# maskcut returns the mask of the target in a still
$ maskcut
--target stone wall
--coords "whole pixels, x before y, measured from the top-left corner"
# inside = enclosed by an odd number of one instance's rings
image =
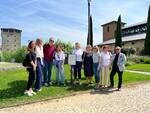
[[[12,32],[7,32],[1,31],[2,41],[2,51],[8,51],[15,50],[20,47],[21,47],[21,33],[15,32],[16,31]]]
[[[141,51],[144,47],[144,40],[137,40],[135,41],[123,42],[123,48],[128,48],[129,47],[136,48],[137,53]],[[116,44],[107,44],[112,52],[114,51],[115,45]],[[100,45],[99,47],[101,51],[103,49],[101,48],[105,45]]]

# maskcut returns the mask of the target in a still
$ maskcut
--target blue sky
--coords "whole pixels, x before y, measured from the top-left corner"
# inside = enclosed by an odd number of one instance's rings
[[[78,41],[83,45],[81,46],[85,46],[86,42],[87,34],[87,0],[1,0],[0,3],[0,27],[3,28],[15,28],[23,30],[22,35],[22,45],[27,44],[28,40],[33,40],[39,37],[40,37],[45,41],[47,41],[51,36],[57,39],[55,40],[60,39],[64,41],[69,41],[73,43],[77,41]],[[117,20],[117,19],[120,13],[122,16],[122,20],[128,24],[128,25],[143,21],[147,19],[147,15],[148,7],[150,3],[150,0],[90,0],[92,1],[91,6],[91,10],[93,19],[93,23],[94,29],[93,28],[94,36],[94,44],[97,44],[102,42],[102,30],[101,25],[105,23],[113,20]]]

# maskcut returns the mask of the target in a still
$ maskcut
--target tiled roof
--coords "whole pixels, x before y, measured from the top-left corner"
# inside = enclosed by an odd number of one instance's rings
[[[136,26],[140,25],[145,24],[148,22],[146,21],[142,21],[144,22],[140,22],[135,24],[128,25],[123,27],[122,29],[130,28]]]
[[[138,40],[145,39],[146,35],[146,33],[142,33],[144,34],[139,34],[128,36],[122,37],[122,41],[125,42]],[[111,39],[102,43],[98,44],[99,45],[111,44],[115,43],[115,39]]]

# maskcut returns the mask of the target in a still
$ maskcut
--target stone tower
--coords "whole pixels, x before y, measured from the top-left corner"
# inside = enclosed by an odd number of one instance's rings
[[[111,21],[111,22],[101,25],[103,28],[103,42],[108,40],[116,38],[115,37],[115,32],[117,25],[117,21]],[[125,27],[123,26],[127,23],[122,22],[122,27]]]
[[[15,51],[17,48],[21,47],[21,34],[22,30],[20,30],[12,28],[1,28],[1,32],[2,42],[2,51]]]

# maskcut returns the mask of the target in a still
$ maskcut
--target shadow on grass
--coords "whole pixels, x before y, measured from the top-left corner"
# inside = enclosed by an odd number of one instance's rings
[[[0,90],[0,99],[5,99],[19,97],[25,95],[23,93],[27,83],[27,81],[21,80],[17,81],[14,81],[7,84],[11,87],[10,88],[2,90]]]
[[[90,90],[94,88],[94,87],[93,83],[92,85],[83,84],[81,85],[75,84],[77,85],[73,84],[69,84],[66,86],[68,86],[67,90],[70,91],[85,91]]]
[[[117,90],[112,90],[108,88],[98,88],[100,89],[96,89],[90,92],[90,94],[102,94],[107,95],[114,92],[115,91]]]

